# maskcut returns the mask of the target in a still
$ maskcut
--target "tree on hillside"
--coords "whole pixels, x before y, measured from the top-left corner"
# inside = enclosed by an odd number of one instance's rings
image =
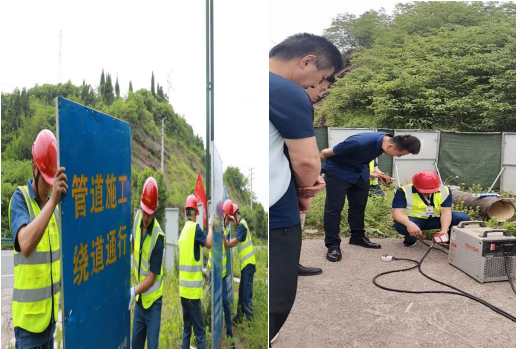
[[[106,81],[105,78],[104,70],[102,69],[101,79],[100,81],[99,92],[102,97],[104,96],[104,86]]]
[[[356,68],[334,84],[321,108],[316,109],[315,124],[342,127],[371,127],[441,129],[461,131],[515,131],[515,81],[515,37],[515,4],[498,5],[493,3],[469,2],[415,2],[398,5],[392,20],[386,24],[380,20],[382,30],[364,31],[371,34],[372,45],[357,46],[351,62]],[[349,22],[348,35],[352,35],[351,43],[361,39],[355,30],[367,17],[363,16]]]
[[[155,87],[154,72],[152,72],[151,87],[151,92],[154,97],[155,95]]]
[[[129,85],[129,92],[133,92],[132,82],[130,80]]]
[[[240,171],[238,167],[236,167],[228,166],[225,171],[223,175],[223,178],[224,182],[236,189],[242,191],[246,189],[246,185],[248,184],[248,180]]]
[[[106,82],[104,86],[104,100],[107,106],[108,104],[108,106],[112,105],[114,98],[113,86],[112,83],[110,74],[107,74]]]
[[[118,76],[117,75],[115,86],[115,90],[117,100],[119,97],[120,99],[120,89],[118,81]]]

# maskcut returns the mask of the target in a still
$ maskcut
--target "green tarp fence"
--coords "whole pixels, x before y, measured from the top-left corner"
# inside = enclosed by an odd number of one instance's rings
[[[463,183],[468,187],[477,184],[484,188],[489,188],[495,180],[501,169],[502,133],[462,133],[441,131],[440,138],[438,164],[442,180],[447,184],[452,185]],[[499,191],[499,179],[492,190]]]

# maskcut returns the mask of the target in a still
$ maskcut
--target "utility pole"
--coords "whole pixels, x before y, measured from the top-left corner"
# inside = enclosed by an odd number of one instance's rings
[[[250,202],[251,210],[253,207],[252,205],[253,197],[252,185],[253,179],[253,170],[255,169],[254,167],[249,169],[250,171]]]
[[[162,138],[161,155],[161,170],[163,174],[164,172],[164,122],[165,118],[162,118],[162,129],[161,127],[162,135],[161,134]]]

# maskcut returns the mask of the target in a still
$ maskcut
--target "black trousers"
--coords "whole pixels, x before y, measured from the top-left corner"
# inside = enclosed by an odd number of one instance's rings
[[[298,274],[298,270],[301,248],[302,237],[300,224],[286,228],[269,230],[269,331],[269,342],[276,335],[285,322],[294,303],[297,288]]]
[[[361,178],[355,183],[350,183],[328,173],[325,174],[326,190],[326,196],[324,214],[324,218],[325,244],[327,248],[340,245],[341,240],[339,236],[340,228],[341,215],[345,202],[345,197],[347,197],[349,202],[348,221],[352,236],[359,236],[364,235],[364,213],[368,199],[369,189],[369,181],[365,181]]]

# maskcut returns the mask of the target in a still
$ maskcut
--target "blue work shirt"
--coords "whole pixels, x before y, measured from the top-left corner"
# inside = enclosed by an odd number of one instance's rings
[[[247,230],[243,224],[241,223],[242,217],[243,216],[240,216],[235,235],[235,238],[242,242],[246,240]]]
[[[313,124],[313,109],[310,99],[304,89],[292,81],[269,72],[269,120],[278,131],[283,139],[301,139],[315,136]],[[291,169],[291,177],[288,188],[280,199],[270,207],[269,214],[269,228],[274,229],[285,228],[300,224],[299,206],[297,192],[294,177]],[[284,156],[288,159],[288,152],[284,149]],[[270,183],[270,190],[275,187],[275,183]]]
[[[17,234],[20,228],[31,223],[28,206],[22,193],[20,190],[16,189],[13,195],[10,206],[11,210],[11,229],[12,235],[14,242],[14,247],[17,252],[21,252],[17,239]],[[32,186],[33,179],[28,179],[27,185],[28,189],[29,197],[36,200],[39,206],[40,202],[41,201],[37,198]]]
[[[333,147],[333,151],[336,155],[327,158],[323,167],[325,171],[345,181],[352,183],[356,183],[361,177],[365,182],[369,182],[369,163],[383,153],[382,146],[382,142],[385,135],[393,136],[392,135],[382,132],[367,132],[358,134],[348,137],[347,139]]]
[[[404,192],[400,187],[396,192],[392,204],[392,208],[404,208],[404,210],[407,206],[407,202],[406,197]],[[449,194],[445,200],[442,204],[441,207],[452,207],[452,195],[450,192]],[[426,202],[423,197],[421,193],[420,194],[414,186],[412,188],[412,193],[418,193],[422,201]],[[434,206],[433,198],[432,193],[429,199],[431,206]]]
[[[198,224],[197,223],[196,228],[194,246],[194,256],[196,261],[200,261],[200,251],[199,246],[204,247],[204,246],[206,242],[207,236]],[[186,221],[192,221],[189,217]]]

